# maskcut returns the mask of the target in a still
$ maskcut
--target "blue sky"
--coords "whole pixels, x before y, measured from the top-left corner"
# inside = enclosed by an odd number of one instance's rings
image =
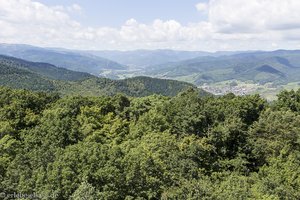
[[[28,44],[45,47],[59,47],[73,49],[106,50],[162,49],[216,51],[255,50],[300,49],[300,0],[294,0],[175,0],[72,0],[0,0],[0,43],[17,43]]]
[[[201,1],[197,0],[84,0],[80,1],[66,0],[40,0],[40,2],[50,6],[61,5],[68,6],[73,4],[77,4],[81,6],[83,11],[83,15],[73,15],[74,19],[75,18],[83,24],[89,26],[103,26],[120,27],[123,23],[129,19],[133,18],[138,20],[139,22],[148,24],[149,23],[156,19],[167,20],[175,20],[183,24],[186,24],[192,22],[197,22],[206,18],[206,16],[198,12],[195,5]],[[201,2],[205,2],[204,0]]]

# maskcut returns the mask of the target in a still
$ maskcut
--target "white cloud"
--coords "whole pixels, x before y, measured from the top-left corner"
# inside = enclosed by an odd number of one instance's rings
[[[279,44],[285,42],[290,43],[292,39],[296,40],[300,40],[300,34],[296,34],[300,32],[300,0],[284,0],[286,1],[278,0],[210,0],[208,8],[208,21],[213,27],[214,32],[212,33],[215,38],[240,40],[241,43],[245,40],[252,40],[257,46],[257,48],[265,48],[261,45],[267,42]],[[288,47],[292,48],[294,47],[290,46]]]
[[[143,48],[172,48],[170,47],[182,48],[191,41],[204,38],[208,35],[205,32],[209,30],[209,24],[205,23],[197,23],[184,26],[174,20],[163,21],[159,19],[155,20],[150,24],[143,24],[134,19],[130,19],[123,24],[119,29],[107,27],[84,27],[74,20],[67,14],[66,7],[61,6],[49,7],[40,3],[27,0],[0,0],[0,24],[2,28],[0,42],[29,43],[29,44],[47,46],[61,46],[71,48],[94,49],[108,49]]]
[[[58,5],[50,7],[51,9],[61,12],[76,13],[77,13],[81,14],[83,11],[82,7],[80,5],[76,4],[71,4],[73,5],[67,6]]]
[[[70,12],[74,12],[81,13],[82,11],[82,9],[80,5],[76,4],[72,4],[72,5],[67,7],[67,10]]]
[[[71,12],[82,13],[82,8],[77,3],[69,6],[59,6],[50,7],[38,2],[30,0],[0,0],[0,42],[17,43],[25,43],[43,46],[54,46],[71,48],[90,49],[125,49],[148,48],[167,48],[197,50],[228,50],[282,48],[291,48],[299,44],[300,34],[300,0],[211,0],[207,3],[200,3],[195,6],[200,12],[204,12],[209,16],[207,20],[184,25],[174,20],[168,20],[164,21],[157,19],[149,24],[140,23],[135,19],[128,19],[120,28],[102,27],[85,27],[73,19],[70,14]]]
[[[206,3],[201,3],[203,2],[196,4],[196,8],[198,11],[205,12],[208,10],[208,4]]]
[[[245,1],[237,0],[211,0],[209,5],[209,21],[218,27],[219,31],[230,32],[242,32],[261,31],[267,29],[275,30],[298,29],[300,26],[300,1],[296,0],[249,0]]]

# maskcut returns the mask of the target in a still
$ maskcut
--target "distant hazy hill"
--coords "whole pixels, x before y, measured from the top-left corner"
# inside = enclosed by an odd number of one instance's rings
[[[189,88],[193,88],[199,91],[200,95],[205,95],[209,94],[197,88],[191,84],[179,81],[158,79],[146,77],[138,77],[122,80],[112,80],[104,78],[99,78],[86,73],[76,72],[58,67],[45,63],[36,63],[5,56],[0,56],[0,85],[7,86],[14,88],[21,88],[42,91],[51,91],[60,93],[64,95],[70,94],[87,95],[91,96],[98,95],[112,95],[118,93],[123,93],[132,96],[145,96],[153,94],[159,94],[167,96],[173,96]]]
[[[280,51],[268,52],[256,52],[239,54],[226,56],[212,57],[213,56],[200,57],[188,60],[149,67],[143,74],[159,77],[178,79],[182,77],[190,77],[190,81],[197,84],[217,82],[221,81],[234,79],[243,81],[252,80],[258,83],[274,82],[275,83],[285,83],[295,81],[300,81],[300,51],[292,51],[278,50]]]
[[[31,61],[36,62],[40,62],[49,63],[55,65],[59,67],[63,67],[71,70],[91,73],[92,74],[97,75],[103,70],[123,70],[127,68],[125,66],[110,60],[93,55],[77,53],[65,50],[58,50],[42,48],[26,45],[20,45],[0,44],[0,54],[5,55],[11,56]]]
[[[50,79],[57,80],[63,80],[72,81],[84,79],[93,77],[91,74],[87,73],[73,71],[46,63],[33,62],[27,61],[20,59],[17,58],[0,55],[0,63],[2,66],[15,67],[22,69],[30,70],[30,71],[48,78]]]
[[[220,56],[237,54],[241,52],[215,52],[215,53],[199,51],[182,51],[176,50],[160,49],[158,50],[145,50],[123,51],[88,51],[88,53],[110,59],[122,64],[142,69],[154,65],[158,65],[167,63],[172,62],[176,62],[194,58],[202,56],[212,56],[216,57]]]
[[[75,71],[87,72],[97,76],[106,77],[116,79],[127,77],[142,76],[149,76],[159,78],[182,80],[198,85],[206,83],[215,83],[230,80],[251,81],[262,84],[270,82],[276,85],[284,85],[288,83],[300,81],[300,51],[281,50],[270,52],[257,51],[235,52],[218,52],[214,53],[197,51],[155,50],[115,51],[81,51],[61,49],[40,48],[27,45],[14,45],[0,44],[0,54],[8,55],[35,62],[40,62],[43,67],[47,63]],[[54,78],[60,80],[72,80],[72,78],[88,77],[88,75],[77,74],[77,76],[72,72],[59,72],[50,67],[47,68],[48,72],[43,74],[46,69],[39,72],[40,67],[37,63],[31,66],[31,70],[36,72],[49,78]],[[71,73],[67,79],[67,73]],[[60,78],[59,74],[64,74]]]
[[[212,55],[213,54],[208,52],[194,51],[185,51],[163,50],[135,50],[133,51],[88,51],[88,53],[98,56],[100,56],[105,58],[110,59],[128,66],[139,68],[144,68],[148,66],[155,65],[163,64],[163,63],[180,61],[197,57],[202,56]]]

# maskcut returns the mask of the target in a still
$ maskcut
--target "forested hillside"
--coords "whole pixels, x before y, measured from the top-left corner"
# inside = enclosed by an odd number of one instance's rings
[[[270,104],[257,95],[239,97],[232,94],[220,97],[200,97],[198,91],[191,89],[172,97],[167,97],[156,95],[139,98],[132,98],[121,95],[93,97],[72,96],[62,97],[52,94],[0,88],[0,191],[6,194],[20,193],[25,194],[42,194],[41,199],[172,199],[209,199],[213,200],[236,199],[300,199],[300,91],[282,92],[277,100]]]
[[[209,95],[209,93],[205,92],[201,89],[197,89],[194,85],[187,83],[173,80],[159,79],[144,77],[138,77],[121,80],[112,80],[104,78],[100,78],[87,73],[73,71],[66,69],[57,67],[53,65],[45,63],[39,63],[31,62],[11,57],[4,56],[0,56],[0,85],[20,89],[26,89],[40,91],[56,92],[63,95],[78,94],[86,96],[113,95],[118,93],[122,93],[131,96],[145,96],[155,94],[159,94],[167,96],[173,96],[189,88],[193,88],[198,91],[202,95]]]
[[[22,69],[29,70],[32,72],[50,79],[56,80],[73,81],[85,79],[95,77],[90,74],[82,72],[78,72],[59,67],[46,63],[32,62],[12,57],[11,57],[0,55],[0,65],[2,66],[18,68]]]
[[[49,80],[48,79],[43,77],[38,74],[26,69],[27,68],[20,68],[15,66],[17,65],[10,65],[10,64],[6,62],[0,61],[0,85],[4,86],[8,86],[14,88],[18,88],[34,90],[48,91],[52,91],[56,89],[55,88],[53,81]]]
[[[193,85],[188,83],[178,81],[152,78],[148,77],[138,77],[130,78],[122,80],[113,80],[105,78],[101,78],[93,77],[95,78],[86,79],[81,81],[71,82],[55,82],[57,92],[63,95],[74,95],[79,94],[85,96],[90,96],[109,95],[109,96],[120,93],[135,97],[139,97],[146,96],[154,94],[158,94],[166,96],[174,96],[179,93],[190,88],[193,88],[198,91],[199,94],[204,96],[207,95],[211,95],[211,94],[201,89],[197,88]]]

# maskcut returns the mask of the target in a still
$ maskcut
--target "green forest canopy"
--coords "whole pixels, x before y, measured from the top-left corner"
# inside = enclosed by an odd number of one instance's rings
[[[0,191],[6,194],[20,193],[25,194],[42,194],[41,199],[204,199],[300,199],[300,90],[280,93],[276,102],[268,103],[257,95],[237,96],[230,94],[220,97],[201,97],[192,88],[173,97],[167,97],[156,95],[138,98],[128,97],[122,95],[93,97],[71,96],[60,97],[54,94],[11,89],[2,87],[0,91]]]

